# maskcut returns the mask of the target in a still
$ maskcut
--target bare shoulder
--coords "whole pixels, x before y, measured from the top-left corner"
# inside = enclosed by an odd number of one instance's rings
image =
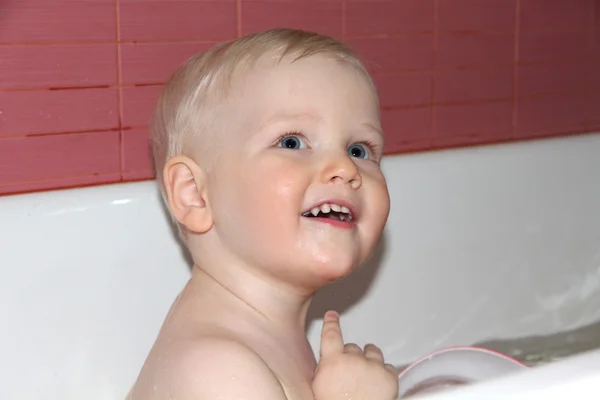
[[[260,356],[243,344],[229,339],[214,337],[208,337],[196,342],[181,344],[172,347],[157,358],[152,372],[146,376],[141,376],[130,396],[130,400],[180,400],[215,399],[226,400],[230,399],[261,400],[286,400],[285,393],[278,379]]]

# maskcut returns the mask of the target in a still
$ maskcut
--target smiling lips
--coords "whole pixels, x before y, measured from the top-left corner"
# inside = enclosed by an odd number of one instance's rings
[[[328,202],[312,208],[308,211],[304,212],[302,216],[319,221],[335,225],[335,226],[348,227],[352,226],[354,217],[351,211],[348,207],[331,202]]]

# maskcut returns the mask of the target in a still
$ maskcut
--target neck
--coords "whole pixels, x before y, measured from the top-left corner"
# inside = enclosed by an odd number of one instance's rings
[[[200,264],[195,264],[193,270],[191,280],[201,286],[211,286],[213,291],[217,292],[221,298],[237,308],[243,310],[244,315],[249,316],[258,323],[278,332],[295,337],[299,334],[305,335],[307,313],[314,293],[307,291],[302,292],[270,277],[256,274],[244,268],[236,268],[230,265],[226,267],[219,265],[216,269]]]

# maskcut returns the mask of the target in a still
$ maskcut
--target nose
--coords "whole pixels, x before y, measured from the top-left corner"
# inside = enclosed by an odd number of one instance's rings
[[[349,184],[351,188],[355,190],[360,188],[362,184],[362,178],[358,167],[348,154],[342,154],[338,153],[334,154],[330,153],[326,157],[321,174],[321,179],[322,183],[345,183]]]

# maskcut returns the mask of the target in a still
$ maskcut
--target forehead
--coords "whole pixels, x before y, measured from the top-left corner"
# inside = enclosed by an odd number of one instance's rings
[[[367,120],[372,124],[379,125],[379,107],[376,93],[371,83],[364,73],[348,62],[336,60],[331,56],[318,54],[295,60],[290,56],[281,60],[273,55],[266,55],[258,59],[254,65],[242,74],[238,75],[234,86],[238,88],[235,97],[239,107],[246,111],[248,117],[259,118],[263,121],[281,117],[291,117],[297,119],[322,119],[341,118],[351,121],[356,119]]]

